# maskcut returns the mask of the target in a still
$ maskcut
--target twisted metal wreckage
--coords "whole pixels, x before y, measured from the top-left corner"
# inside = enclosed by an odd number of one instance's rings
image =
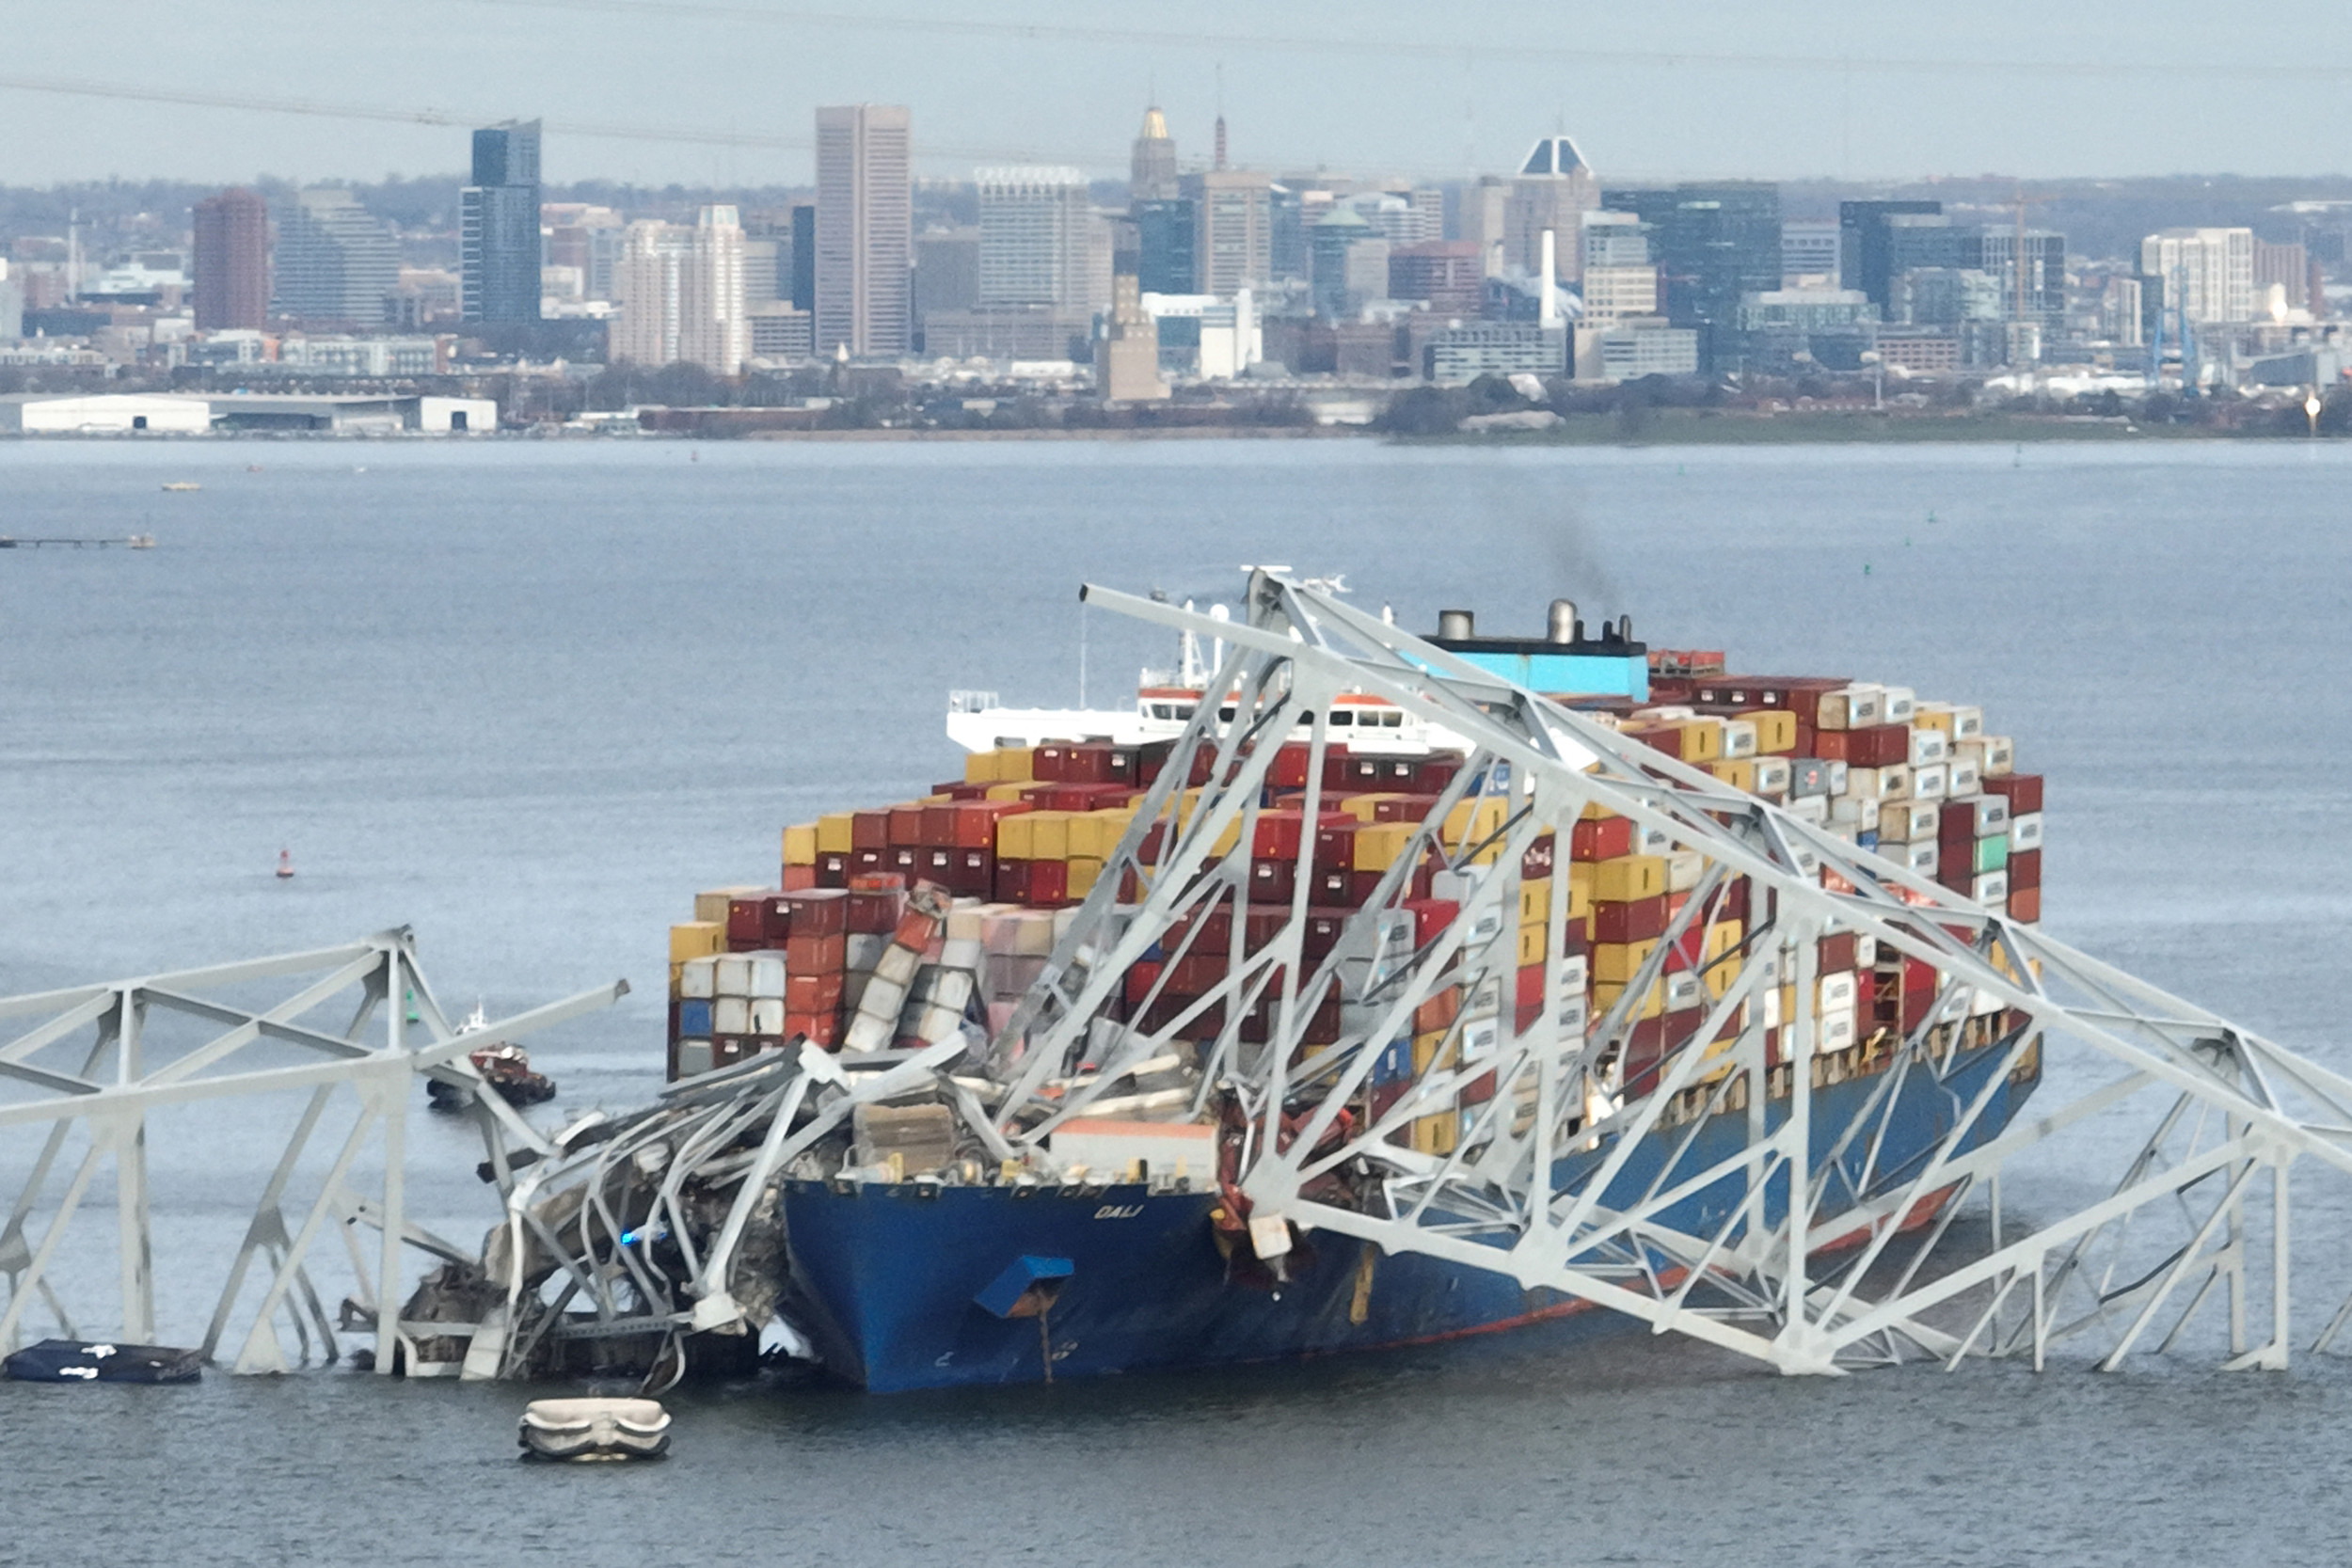
[[[1890,863],[1829,832],[1303,584],[1259,571],[1236,622],[1089,587],[1087,600],[1230,648],[1173,755],[1022,1005],[993,1039],[975,1023],[919,1047],[854,1054],[789,1048],[669,1086],[649,1109],[536,1132],[474,1079],[476,1117],[506,1213],[478,1259],[400,1223],[398,1105],[420,1071],[465,1082],[471,1072],[398,934],[334,958],[377,1000],[406,975],[425,996],[425,1045],[387,1044],[312,1071],[360,1085],[366,1107],[313,1209],[292,1236],[275,1215],[294,1149],[270,1184],[204,1345],[213,1351],[255,1249],[275,1249],[278,1265],[236,1362],[241,1370],[284,1366],[271,1315],[297,1300],[329,1349],[336,1343],[301,1263],[329,1216],[381,1227],[378,1279],[398,1282],[403,1243],[443,1261],[395,1323],[376,1321],[376,1364],[500,1377],[605,1363],[675,1379],[688,1358],[790,1317],[777,1184],[787,1178],[928,1186],[985,1180],[1090,1193],[1120,1178],[1056,1161],[1054,1129],[1089,1112],[1220,1120],[1226,1212],[1268,1268],[1317,1228],[1507,1276],[1802,1374],[1926,1357],[2044,1357],[2064,1340],[2112,1370],[2136,1348],[2170,1349],[2224,1287],[2227,1367],[2284,1368],[2290,1342],[2290,1173],[2299,1160],[2352,1174],[2352,1081]],[[1438,986],[1511,978],[1523,864],[1546,835],[1565,835],[1590,804],[1625,816],[1655,845],[1702,855],[1705,874],[1664,940],[1601,1018],[1548,958],[1543,1000],[1465,1053],[1463,1025],[1380,1116],[1362,1114],[1375,1058]],[[1444,728],[1470,755],[1404,857],[1320,960],[1306,956],[1310,841],[1278,930],[1194,918],[1247,900],[1255,819],[1279,741],[1307,737],[1306,819],[1317,814],[1330,700],[1344,690],[1378,695]],[[0,1243],[12,1287],[0,1338],[14,1335],[64,1219],[28,1254],[23,1227],[72,1118],[95,1134],[63,1204],[70,1214],[103,1148],[135,1173],[144,1107],[256,1032],[336,1053],[341,1040],[287,1029],[325,982],[172,1067],[140,1073],[126,1017],[182,1001],[173,978],[0,1003],[0,1014],[56,1013],[0,1051],[0,1069],[49,1097],[0,1109],[0,1127],[52,1121],[50,1141]],[[1772,1003],[1814,994],[1819,941],[1846,932],[1933,969],[1936,1004],[1911,1033],[1819,1049],[1812,1008]],[[1752,921],[1716,962],[1693,1042],[1628,1078],[1635,1014],[1683,936],[1706,937],[1729,878],[1750,879]],[[1224,978],[1195,1000],[1115,1020],[1106,1005],[1147,953],[1180,958],[1213,927],[1231,931]],[[856,1163],[861,1117],[911,1101],[946,1106],[956,1126],[956,1157],[922,1172]],[[1476,874],[1457,919],[1418,950],[1380,916],[1424,849]],[[2004,1170],[2077,1172],[2121,1151],[2113,1185],[2072,1208],[2047,1180],[2022,1209],[2004,1203]],[[1939,1106],[1934,1147],[1891,1170],[1878,1157],[1897,1101],[1925,1094]],[[124,1323],[151,1328],[143,1271],[144,1190],[122,1184]],[[1421,1153],[1398,1134],[1491,1072],[1451,1152]],[[389,1176],[380,1206],[352,1196],[343,1179],[371,1117],[386,1125]],[[1862,1116],[1817,1127],[1812,1097],[1867,1063],[1878,1081]],[[1490,839],[1445,843],[1447,815],[1481,791],[1507,803]],[[32,1068],[31,1056],[94,1021],[100,1037],[80,1076]],[[1664,1216],[1708,1190],[1738,1195],[1711,1233],[1678,1230]],[[612,987],[492,1026],[506,1037],[612,1000]],[[1308,1044],[1311,1017],[1335,989],[1346,1020],[1337,1044]],[[1696,1132],[1726,1117],[1745,1122],[1736,1153],[1699,1155]],[[1570,888],[1549,878],[1546,954],[1563,953]],[[1996,1128],[1985,1116],[1997,1095],[2039,1083],[2034,1108]],[[1621,1180],[1636,1146],[1661,1135],[1671,1151],[1646,1181]],[[2312,1344],[2324,1351],[2352,1313],[2347,1300]],[[113,1049],[117,1079],[91,1079]]]

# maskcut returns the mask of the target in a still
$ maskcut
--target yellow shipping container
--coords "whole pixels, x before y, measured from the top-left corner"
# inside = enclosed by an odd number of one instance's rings
[[[1073,857],[1069,861],[1066,878],[1068,894],[1074,898],[1081,898],[1091,892],[1102,873],[1104,862],[1100,857]]]
[[[1551,879],[1547,878],[1522,880],[1519,886],[1518,917],[1520,925],[1548,923],[1549,916],[1551,895]]]
[[[819,825],[815,823],[786,826],[783,834],[783,864],[811,866],[817,863],[818,856]]]
[[[1755,793],[1756,766],[1753,760],[1717,761],[1709,765],[1709,771],[1719,780],[1742,792]]]
[[[1728,960],[1708,965],[1701,974],[1702,984],[1712,1001],[1721,1001],[1739,975],[1741,967],[1738,962]]]
[[[1030,824],[1028,859],[1049,861],[1070,859],[1070,824],[1074,813],[1057,811],[1021,813],[1006,821],[1025,821]]]
[[[698,921],[671,926],[670,930],[670,962],[680,964],[694,958],[723,953],[726,949],[724,922]]]
[[[694,918],[697,923],[715,922],[720,927],[723,935],[728,916],[728,905],[736,897],[748,897],[765,890],[755,884],[701,891],[694,897]]]
[[[1025,784],[1034,781],[1034,751],[1028,748],[1002,749],[993,753],[995,761],[995,778],[1000,782],[1017,782]]]
[[[1592,883],[1590,878],[1579,879],[1572,872],[1570,878],[1568,913],[1570,920],[1589,920],[1592,912]]]
[[[1388,871],[1405,852],[1417,830],[1417,823],[1391,822],[1388,823],[1370,823],[1359,829],[1354,838],[1353,867],[1359,871]]]
[[[853,813],[824,814],[818,821],[818,848],[820,853],[850,854],[853,848]]]
[[[1521,924],[1518,928],[1516,963],[1520,967],[1542,963],[1547,947],[1546,934],[1548,927],[1542,923]]]
[[[1612,818],[1619,815],[1613,810],[1595,801],[1582,807],[1579,815],[1581,820],[1604,820]]]
[[[1627,988],[1622,983],[1596,982],[1594,990],[1594,1011],[1597,1018],[1607,1015]],[[1635,1016],[1637,1020],[1647,1020],[1662,1016],[1664,1004],[1664,990],[1662,981],[1653,986]]]
[[[1446,1045],[1448,1031],[1437,1029],[1415,1036],[1412,1041],[1412,1056],[1414,1071],[1417,1076],[1425,1074],[1438,1065],[1449,1069],[1454,1064],[1456,1050]],[[1439,1055],[1441,1049],[1443,1053],[1442,1065]]]
[[[1631,981],[1644,964],[1660,945],[1659,938],[1633,942],[1595,944],[1591,950],[1592,974],[1596,980],[1621,986]]]
[[[1412,1124],[1412,1147],[1416,1151],[1434,1156],[1446,1156],[1454,1151],[1458,1134],[1458,1114],[1453,1110],[1436,1115],[1415,1118]]]
[[[1756,711],[1742,716],[1756,726],[1757,737],[1756,751],[1760,754],[1788,754],[1794,752],[1797,739],[1797,721],[1793,714],[1784,709],[1769,709]]]
[[[1674,725],[1679,734],[1680,759],[1689,763],[1704,763],[1719,759],[1722,753],[1722,721],[1712,717],[1701,717],[1677,722]]]
[[[993,751],[967,753],[964,759],[963,778],[966,783],[996,783],[999,779],[997,759],[998,753]]]
[[[1603,901],[1631,902],[1661,895],[1665,890],[1665,863],[1661,856],[1628,855],[1595,863],[1593,896]]]
[[[1500,830],[1506,818],[1509,802],[1500,798],[1475,798],[1458,802],[1448,815],[1443,831],[1444,842],[1455,851],[1487,838]],[[1488,858],[1481,856],[1482,863]]]
[[[1333,803],[1337,809],[1349,815],[1359,821],[1369,824],[1375,821],[1378,803],[1398,798],[1392,793],[1367,793],[1343,797]]]
[[[990,784],[985,797],[989,801],[1003,802],[1017,802],[1021,800],[1024,791],[1031,786],[1027,782],[1005,782]]]
[[[674,1001],[679,999],[682,988],[682,976],[684,964],[674,960],[668,965],[669,974],[669,998]]]

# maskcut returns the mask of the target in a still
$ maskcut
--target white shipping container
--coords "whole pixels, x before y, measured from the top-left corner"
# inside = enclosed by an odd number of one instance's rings
[[[896,1015],[886,1018],[862,1011],[851,1019],[843,1039],[843,1051],[864,1054],[888,1050],[895,1042]]]
[[[715,957],[714,995],[721,997],[747,997],[751,995],[752,974],[749,954],[728,954]],[[720,1030],[719,1033],[735,1033],[739,1031]]]
[[[708,1038],[680,1038],[677,1048],[678,1073],[681,1078],[700,1075],[712,1069],[714,1059],[712,1044]]]
[[[680,996],[690,999],[707,999],[715,996],[716,958],[705,957],[688,960],[681,967]]]
[[[2009,775],[2014,770],[2015,757],[2013,741],[2008,736],[1987,736],[1982,737],[1983,747],[1982,771],[1985,777],[1997,777]]]
[[[1937,838],[1940,815],[1937,805],[1932,801],[1902,800],[1886,802],[1881,809],[1877,827],[1882,845],[1898,845]]]
[[[1946,798],[1948,788],[1948,769],[1944,764],[1938,763],[1915,768],[1913,771],[1912,795],[1915,800],[1925,801],[1940,801]]]
[[[1580,954],[1559,959],[1561,988],[1565,992],[1582,992],[1588,985],[1588,960],[1585,955]]]
[[[871,973],[891,943],[890,936],[875,933],[851,933],[845,938],[845,969],[851,973]]]
[[[1892,857],[1908,870],[1920,877],[1934,878],[1939,872],[1939,847],[1936,839],[1929,838],[1894,847],[1898,852]]]
[[[1883,688],[1869,683],[1855,683],[1837,690],[1823,694],[1819,703],[1817,728],[1826,730],[1848,730],[1872,726],[1883,721],[1884,692]]]
[[[1853,1009],[1850,1006],[1840,1011],[1826,1012],[1816,1021],[1815,1052],[1817,1055],[1829,1054],[1851,1049],[1857,1042],[1856,1018]]]
[[[2038,811],[2012,817],[2009,832],[2010,852],[2039,850],[2042,845],[2043,814]]]
[[[1976,794],[1981,789],[1981,770],[1979,762],[1974,757],[1959,757],[1948,763],[1947,786],[1951,796],[1957,797]]]
[[[1788,815],[1799,820],[1818,824],[1825,823],[1828,818],[1828,800],[1823,796],[1803,796],[1788,801],[1784,808]]]
[[[1890,686],[1883,689],[1882,723],[1910,723],[1914,718],[1916,703],[1915,689],[1902,687]]]
[[[1780,756],[1761,756],[1756,762],[1756,789],[1759,795],[1785,795],[1790,784],[1790,764],[1788,758]]]
[[[714,1000],[712,1011],[712,1029],[715,1036],[739,1036],[751,1034],[750,1003],[746,997],[722,995]]]
[[[1745,720],[1729,720],[1723,723],[1721,755],[1724,760],[1738,760],[1755,757],[1757,753],[1758,736],[1754,721]]]
[[[1463,1008],[1464,1014],[1472,1019],[1486,1019],[1500,1016],[1500,978],[1491,975],[1470,990]]]
[[[1663,829],[1636,823],[1632,834],[1632,854],[1664,856],[1673,849],[1673,841]]]
[[[878,980],[891,982],[903,991],[912,982],[922,962],[922,955],[914,949],[893,943],[885,948],[874,965],[874,973]]]
[[[888,979],[878,972],[866,984],[858,1005],[858,1014],[862,1017],[869,1016],[895,1022],[902,1010],[907,997],[907,987],[904,982]]]
[[[1707,999],[1703,985],[1698,976],[1689,972],[1673,972],[1665,976],[1664,1007],[1669,1012],[1678,1012],[1704,1006]]]
[[[1947,761],[1948,757],[1948,741],[1943,731],[1915,726],[1910,731],[1908,762],[1915,768],[1922,765]]]
[[[1973,798],[1975,837],[1983,838],[1995,836],[2006,832],[2010,822],[2007,798],[1997,795],[1980,795]]]
[[[781,999],[786,996],[787,964],[783,952],[762,951],[744,956],[749,959],[749,987],[746,993],[755,999]]]
[[[1850,1011],[1855,1006],[1858,991],[1856,977],[1851,972],[1839,972],[1821,975],[1817,983],[1819,1002],[1818,1010],[1826,1014],[1841,1009]]]
[[[2009,894],[2008,877],[2006,871],[1994,871],[1976,875],[1971,881],[1970,895],[1976,903],[1996,908],[2005,904]]]
[[[914,1034],[927,1044],[937,1044],[954,1036],[961,1027],[963,1017],[961,1008],[940,1006],[931,1006],[922,1008],[917,1018]]]
[[[1465,1021],[1461,1029],[1461,1058],[1465,1063],[1488,1058],[1497,1053],[1501,1041],[1499,1018],[1488,1017]]]
[[[751,1035],[780,1037],[785,1034],[786,1008],[782,997],[771,998],[762,997],[752,1001],[749,1007]]]
[[[974,971],[978,969],[983,952],[982,945],[977,938],[951,937],[943,943],[941,965],[946,968]]]
[[[1696,887],[1704,872],[1705,858],[1694,850],[1677,849],[1666,853],[1666,888],[1669,893],[1686,893]]]
[[[1829,759],[1823,762],[1827,786],[1826,793],[1833,796],[1843,793],[1847,787],[1851,769],[1848,763],[1842,760]]]

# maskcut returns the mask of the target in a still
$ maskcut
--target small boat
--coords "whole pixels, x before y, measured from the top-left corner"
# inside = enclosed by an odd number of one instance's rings
[[[281,848],[274,875],[279,879],[291,879],[294,874],[289,850]]]
[[[50,1338],[10,1354],[0,1364],[8,1378],[20,1381],[59,1383],[96,1382],[144,1384],[181,1384],[199,1381],[203,1354],[196,1349]]]
[[[469,1061],[509,1104],[518,1107],[540,1103],[554,1098],[557,1088],[551,1078],[532,1069],[526,1050],[511,1042],[491,1042],[469,1052]],[[435,1109],[462,1110],[472,1098],[467,1085],[428,1077],[427,1087],[430,1103]],[[457,1029],[459,1036],[482,1032],[488,1027],[484,1009],[479,1006]]]
[[[534,1401],[528,1405],[519,1422],[518,1442],[524,1457],[561,1461],[599,1461],[661,1457],[669,1448],[671,1418],[657,1401],[639,1398],[579,1398]]]
[[[196,492],[200,490],[200,484],[195,482],[165,482],[161,486],[162,491],[178,493],[186,492]]]

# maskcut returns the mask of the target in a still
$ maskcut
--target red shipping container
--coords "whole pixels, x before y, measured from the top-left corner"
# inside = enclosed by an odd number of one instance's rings
[[[766,914],[771,892],[765,892],[730,899],[726,923],[729,942],[746,941],[757,943],[765,938],[767,931]]]
[[[1459,915],[1459,903],[1454,900],[1417,897],[1404,903],[1403,907],[1413,914],[1415,919],[1415,944],[1417,948],[1425,947],[1435,941]]]
[[[1368,1109],[1371,1121],[1376,1125],[1408,1093],[1416,1086],[1415,1081],[1408,1078],[1389,1084],[1372,1085],[1369,1092]],[[1405,1136],[1406,1132],[1401,1131],[1395,1136]]]
[[[1295,892],[1295,863],[1288,859],[1275,860],[1252,860],[1248,884],[1251,902],[1290,904]]]
[[[1049,742],[1033,748],[1031,759],[1031,778],[1040,783],[1057,783],[1065,781],[1069,776],[1070,756],[1073,747],[1066,742]]]
[[[1745,877],[1732,877],[1724,881],[1715,902],[1716,917],[1721,920],[1747,922],[1750,904],[1750,882]]]
[[[794,937],[820,937],[839,935],[846,931],[849,904],[847,893],[834,889],[818,889],[788,893],[784,899],[791,908],[789,936]]]
[[[2011,817],[2043,811],[2043,775],[2010,774],[1981,780],[1983,793],[2001,795],[2008,800]]]
[[[1909,760],[1910,725],[1893,722],[1845,732],[1848,736],[1847,761],[1853,767],[1879,768],[1905,765]]]
[[[1358,896],[1359,874],[1343,870],[1321,870],[1313,873],[1310,893],[1310,902],[1313,904],[1353,908],[1360,905]]]
[[[887,848],[890,842],[890,815],[887,809],[855,812],[852,816],[852,850],[875,850]]]
[[[819,852],[816,869],[818,887],[829,890],[845,889],[850,870],[851,853],[833,852]]]
[[[1546,966],[1539,963],[1518,967],[1517,971],[1515,997],[1519,1006],[1540,1005],[1544,995]]]
[[[786,1000],[787,1012],[803,1014],[831,1013],[839,1009],[843,991],[843,974],[837,971],[824,974],[787,974]]]
[[[1809,754],[1820,760],[1844,761],[1853,766],[1863,766],[1854,760],[1852,737],[1855,732],[1846,731],[1823,731],[1816,734],[1812,741]]]
[[[865,874],[882,872],[889,870],[890,850],[886,847],[879,848],[862,848],[851,851],[848,870],[850,877]]]
[[[919,845],[894,846],[883,852],[884,858],[881,870],[897,875],[910,882],[920,878],[924,871],[923,850]]]
[[[1923,1023],[1934,1005],[1938,984],[1938,974],[1932,965],[1923,960],[1906,957],[1902,960],[1901,993],[1901,1032],[1907,1038]]]
[[[1307,784],[1311,759],[1311,748],[1305,743],[1292,742],[1280,746],[1267,771],[1266,784],[1271,787],[1279,789],[1300,789]]]
[[[1633,823],[1626,816],[1577,821],[1571,835],[1571,859],[1581,862],[1596,862],[1619,858],[1632,853]]]
[[[924,806],[922,802],[904,802],[888,807],[888,847],[894,848],[920,847],[924,841],[922,837]]]
[[[898,890],[853,889],[850,894],[846,930],[859,934],[884,934],[894,929],[904,904],[904,893]]]
[[[1489,1070],[1470,1081],[1459,1092],[1459,1103],[1465,1107],[1485,1104],[1493,1099],[1496,1087],[1496,1072]]]
[[[838,1027],[837,1015],[833,1012],[787,1012],[785,1022],[787,1037],[798,1036],[824,1049],[832,1049],[837,1044]]]
[[[1338,943],[1346,923],[1355,913],[1354,909],[1326,905],[1311,905],[1307,911],[1302,932],[1302,955],[1310,961],[1318,960],[1327,956]]]
[[[2012,895],[2021,889],[2040,889],[2042,853],[2041,849],[2010,851],[2007,863],[2008,883]]]
[[[1141,1006],[1150,995],[1163,970],[1163,965],[1154,961],[1140,961],[1132,966],[1123,977],[1122,992],[1129,1006]]]
[[[1550,878],[1555,868],[1555,836],[1547,832],[1535,839],[1522,857],[1521,877],[1523,880],[1535,880]]]
[[[2042,888],[2037,886],[2020,889],[2013,888],[2009,897],[2008,911],[2010,918],[2015,921],[2030,923],[2040,921],[2042,906]]]
[[[1077,784],[1088,784],[1110,782],[1108,768],[1108,755],[1110,749],[1106,743],[1078,743],[1067,749],[1057,782]]]
[[[1285,858],[1294,860],[1298,852],[1305,827],[1302,813],[1295,809],[1278,809],[1260,812],[1255,824],[1251,853],[1257,859]]]
[[[788,940],[787,950],[787,985],[791,975],[816,975],[841,973],[845,968],[846,938],[841,933],[823,935],[797,935]]]
[[[1633,901],[1596,900],[1592,905],[1592,940],[1606,943],[1624,943],[1649,941],[1661,936],[1666,925],[1666,895]]]
[[[1067,863],[1059,861],[1038,861],[1030,863],[1027,878],[1028,903],[1035,908],[1056,908],[1070,903],[1067,883]]]
[[[1434,798],[1441,795],[1463,767],[1463,760],[1457,753],[1426,756],[1420,760],[1414,770],[1414,788],[1422,795]]]
[[[1450,1029],[1459,1013],[1461,991],[1457,986],[1448,986],[1436,990],[1415,1009],[1412,1031],[1418,1036]]]
[[[946,782],[934,784],[928,793],[948,797],[951,801],[960,803],[985,800],[989,784],[960,781]]]
[[[1183,958],[1163,967],[1168,977],[1165,994],[1194,996],[1204,994],[1225,980],[1230,972],[1228,955],[1225,951],[1202,952],[1197,947]]]
[[[1516,1005],[1514,1018],[1514,1033],[1519,1035],[1525,1035],[1542,1016],[1542,1004],[1539,1000],[1532,1003],[1522,1002]]]
[[[956,823],[959,802],[926,802],[919,810],[917,844],[926,847],[948,847],[956,842]]]
[[[1379,758],[1352,756],[1345,745],[1327,745],[1324,773],[1324,786],[1327,793],[1343,794],[1377,790],[1383,787],[1381,762]]]
[[[1331,870],[1353,871],[1356,836],[1361,825],[1351,816],[1335,821],[1326,816],[1325,823],[1316,831],[1313,864],[1318,873]]]
[[[829,884],[823,881],[824,872],[821,865],[801,865],[786,864],[781,869],[780,886],[785,891],[803,891]]]
[[[770,947],[780,949],[790,934],[793,903],[786,895],[786,890],[781,888],[763,895],[761,902],[761,923],[762,934]]]
[[[1858,935],[1852,932],[1838,932],[1821,938],[1817,944],[1817,972],[1825,974],[1851,971],[1858,968]]]
[[[995,863],[993,895],[996,902],[1014,904],[1027,904],[1028,873],[1031,862],[999,857]]]

